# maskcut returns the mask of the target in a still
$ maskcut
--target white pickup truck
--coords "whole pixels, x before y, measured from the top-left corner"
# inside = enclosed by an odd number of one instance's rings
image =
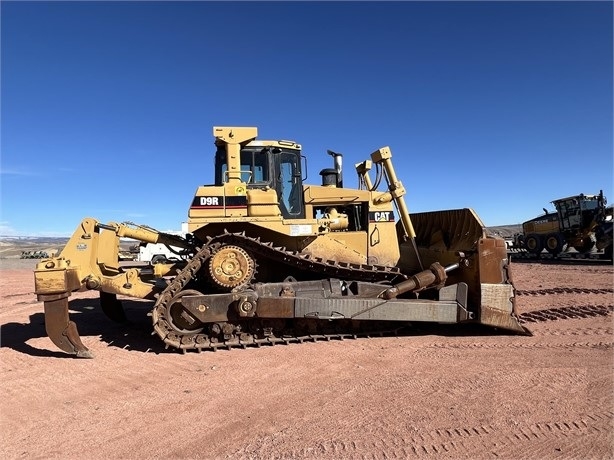
[[[164,263],[168,261],[172,262],[180,259],[178,253],[182,251],[180,247],[167,246],[161,243],[141,243],[136,260],[142,262],[149,262],[153,264],[160,263]],[[166,232],[167,233],[179,235],[185,237],[187,230],[187,225],[185,222],[182,226],[182,231]]]

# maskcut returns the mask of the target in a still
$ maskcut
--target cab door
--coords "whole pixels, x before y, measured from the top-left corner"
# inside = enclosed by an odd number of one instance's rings
[[[280,211],[285,219],[305,219],[305,214],[304,199],[302,191],[302,181],[300,156],[295,153],[283,151],[275,155],[275,189],[278,195]]]

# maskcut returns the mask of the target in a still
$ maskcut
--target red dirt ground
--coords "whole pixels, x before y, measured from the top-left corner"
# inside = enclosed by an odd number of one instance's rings
[[[57,350],[45,334],[42,307],[33,294],[33,260],[0,263],[1,386],[1,454],[2,459],[35,458],[90,459],[217,458],[301,458],[602,459],[614,458],[613,266],[512,263],[519,310],[533,337],[515,336],[465,329],[418,328],[406,336],[297,344],[183,355],[165,350],[156,336],[150,336],[151,325],[143,302],[127,302],[128,327],[116,325],[99,312],[97,296],[80,294],[70,311],[84,342],[96,354],[93,360],[74,359]]]

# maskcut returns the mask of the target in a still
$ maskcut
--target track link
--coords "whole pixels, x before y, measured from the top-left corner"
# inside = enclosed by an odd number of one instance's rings
[[[195,255],[188,263],[172,280],[159,296],[152,311],[154,331],[164,342],[167,348],[173,348],[184,351],[193,350],[197,351],[238,348],[267,345],[350,339],[375,335],[396,335],[400,327],[377,329],[377,324],[373,325],[375,329],[347,332],[324,330],[318,320],[310,320],[308,334],[296,333],[294,327],[287,327],[290,321],[280,324],[274,320],[262,320],[255,318],[221,324],[217,323],[217,327],[226,328],[223,334],[204,331],[195,333],[179,331],[172,326],[167,314],[169,304],[197,275],[216,251],[224,245],[230,244],[242,247],[252,254],[290,268],[335,278],[374,282],[385,282],[400,281],[407,278],[398,268],[378,265],[352,264],[322,259],[277,247],[241,233],[226,233],[212,238],[202,247],[197,249]],[[204,330],[211,325],[205,323]],[[249,286],[241,286],[243,290]]]

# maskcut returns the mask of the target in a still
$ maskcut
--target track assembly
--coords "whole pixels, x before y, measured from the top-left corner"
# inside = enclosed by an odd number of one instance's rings
[[[254,345],[352,338],[367,335],[394,334],[398,329],[385,322],[374,322],[370,324],[352,324],[350,320],[323,322],[316,319],[290,320],[278,320],[244,317],[239,320],[202,323],[182,306],[181,298],[187,295],[200,295],[199,291],[190,289],[189,285],[202,269],[208,269],[218,285],[238,296],[243,292],[249,292],[249,284],[245,283],[251,280],[255,272],[255,262],[245,249],[276,264],[280,270],[291,269],[309,273],[325,273],[332,276],[378,282],[405,279],[396,267],[354,264],[346,264],[314,258],[285,250],[238,233],[227,233],[211,239],[191,260],[159,296],[152,312],[154,330],[168,347],[185,350],[192,349],[197,350],[239,347]],[[245,305],[244,301],[239,303],[239,309]]]

